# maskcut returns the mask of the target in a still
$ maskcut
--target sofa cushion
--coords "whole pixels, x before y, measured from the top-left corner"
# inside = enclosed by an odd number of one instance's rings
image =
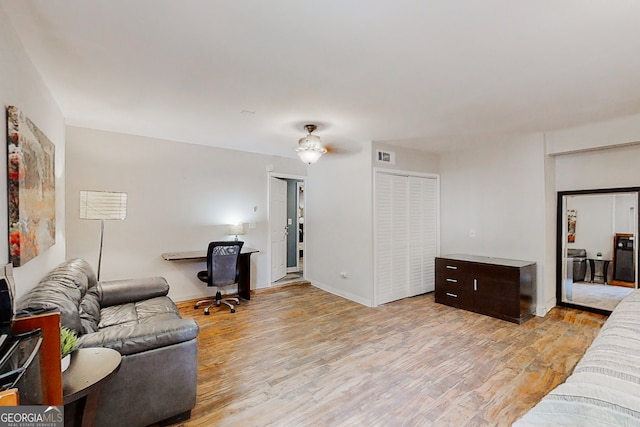
[[[121,324],[103,328],[96,332],[83,335],[79,338],[79,347],[105,347],[114,349],[124,355],[129,355],[157,349],[197,339],[199,328],[194,319],[175,318],[170,320],[134,324],[130,323],[126,325]]]
[[[179,319],[180,317],[178,310],[174,302],[168,297],[156,297],[150,299],[137,302],[105,307],[101,309],[100,318],[98,329],[102,329],[114,326],[129,326],[141,323],[150,323],[165,320]]]
[[[84,333],[89,333],[98,331],[99,327],[98,326],[100,319],[100,305],[97,290],[95,287],[89,289],[89,290],[82,300],[79,309],[79,313]]]
[[[80,303],[89,289],[96,286],[95,274],[88,263],[84,259],[76,258],[62,263],[48,273],[38,284],[19,300],[16,306],[16,317],[24,317],[47,313],[60,312],[60,321],[62,325],[80,334],[86,331],[80,316]]]
[[[166,296],[169,291],[169,285],[165,278],[161,277],[149,277],[145,278],[138,278],[121,280],[105,281],[100,282],[97,286],[98,293],[101,307],[105,307],[146,300],[153,297]]]
[[[77,303],[70,295],[75,293],[69,288],[57,286],[56,282],[44,282],[37,286],[39,292],[30,292],[22,297],[17,305],[15,317],[26,317],[55,312],[59,312],[61,316],[61,326],[68,328],[79,334],[83,333],[83,329],[79,314]]]
[[[47,274],[37,285],[21,298],[16,307],[16,317],[23,317],[53,312],[61,312],[61,325],[81,334],[85,332],[81,319],[79,306],[89,287],[94,287],[96,284],[95,275],[89,264],[84,260],[76,258],[63,262]]]

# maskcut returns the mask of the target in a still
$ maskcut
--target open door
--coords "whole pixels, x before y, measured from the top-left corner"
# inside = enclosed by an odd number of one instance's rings
[[[271,233],[271,282],[277,281],[286,275],[287,265],[287,236],[288,232],[287,225],[287,181],[270,176],[270,208],[269,217]]]

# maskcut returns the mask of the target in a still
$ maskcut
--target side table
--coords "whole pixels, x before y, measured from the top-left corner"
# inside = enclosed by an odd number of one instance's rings
[[[602,262],[602,281],[606,286],[608,283],[608,268],[611,260],[607,259],[602,259],[598,258],[594,259],[589,257],[588,261],[590,266],[591,274],[590,273],[591,283],[596,283],[595,280],[596,275],[595,272],[596,261]]]
[[[113,349],[105,348],[82,348],[72,352],[70,365],[63,374],[63,402],[65,406],[65,426],[94,426],[100,390],[105,383],[116,374],[120,367],[121,361],[121,354]]]

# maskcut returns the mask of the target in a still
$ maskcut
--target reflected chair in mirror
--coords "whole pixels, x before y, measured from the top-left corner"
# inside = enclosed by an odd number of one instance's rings
[[[230,307],[231,313],[235,313],[235,308],[231,301],[238,305],[241,301],[237,298],[222,298],[221,288],[237,284],[239,255],[244,242],[240,241],[215,241],[208,244],[207,255],[207,270],[198,272],[197,277],[211,287],[218,287],[214,298],[205,299],[197,302],[194,308],[196,309],[205,304],[204,315],[210,315],[209,311],[212,306],[218,306],[222,303]]]
[[[587,265],[587,251],[584,249],[579,249],[569,248],[567,251],[567,258],[572,258],[573,260],[572,267],[573,265],[573,282],[584,282],[585,280]]]

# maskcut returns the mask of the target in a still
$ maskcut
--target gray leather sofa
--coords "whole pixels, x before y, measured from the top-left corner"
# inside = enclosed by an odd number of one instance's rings
[[[122,360],[119,372],[101,389],[96,420],[97,426],[144,426],[164,421],[176,421],[188,418],[196,400],[197,370],[197,337],[199,329],[194,319],[181,319],[175,304],[168,296],[169,285],[162,277],[97,282],[94,272],[85,260],[73,259],[64,262],[50,272],[16,304],[16,317],[22,317],[56,311],[61,312],[61,324],[79,333],[79,347],[108,347],[121,352]]]

